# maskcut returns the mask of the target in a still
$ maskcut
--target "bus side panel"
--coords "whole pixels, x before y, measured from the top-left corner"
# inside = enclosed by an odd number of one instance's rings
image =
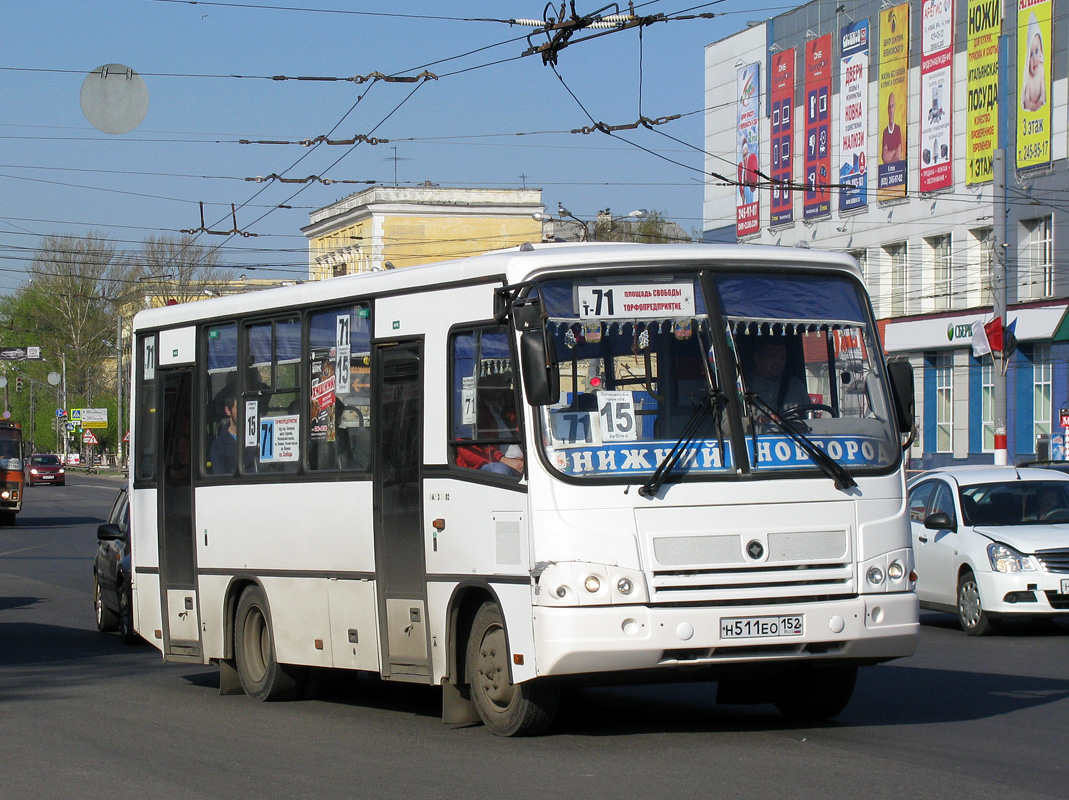
[[[132,558],[136,567],[143,567],[159,570],[157,503],[157,491],[153,489],[137,489],[132,492],[130,515]],[[143,596],[142,604],[148,599]]]
[[[476,482],[436,478],[426,480],[424,486],[426,499],[424,503],[425,561],[428,574],[456,574],[529,576],[530,547],[526,521],[527,493]],[[439,532],[433,524],[434,520],[444,520],[444,526]]]
[[[372,573],[375,564],[372,520],[369,512],[372,506],[372,485],[370,481],[312,483],[302,482],[214,486],[198,488],[196,501],[197,523],[197,562],[200,569],[239,569],[252,575],[268,571],[353,572]]]
[[[376,584],[373,580],[365,579],[358,580],[339,579],[328,581],[327,588],[329,602],[330,626],[334,667],[380,672],[381,668],[377,619]]]
[[[513,682],[522,682],[536,677],[536,656],[532,618],[532,591],[529,585],[495,583],[491,577],[488,581],[491,590],[501,605],[508,637],[509,657]],[[432,647],[432,682],[438,684],[450,677],[448,669],[449,661],[445,644],[448,640],[448,604],[457,586],[456,581],[445,581],[437,582],[432,579],[428,584],[428,600]],[[467,646],[467,641],[456,641],[455,645],[462,654]],[[515,656],[522,656],[522,664],[516,664]],[[458,675],[457,682],[462,683],[465,679],[464,675]]]
[[[274,639],[275,654],[278,662],[326,667],[333,666],[328,603],[327,579],[304,577],[266,577],[261,580],[270,610]]]
[[[162,636],[163,625],[160,598],[160,578],[158,572],[145,573],[139,572],[135,569],[132,591],[135,629],[143,639],[162,652],[164,644]]]
[[[271,613],[277,656],[281,662],[378,670],[379,663],[376,633],[375,583],[370,579],[375,565],[371,515],[371,484],[368,480],[324,483],[251,484],[199,487],[197,494],[197,553],[206,656],[219,659],[226,650],[226,590],[235,574],[257,579],[264,586]],[[306,572],[300,577],[291,577],[295,571]]]

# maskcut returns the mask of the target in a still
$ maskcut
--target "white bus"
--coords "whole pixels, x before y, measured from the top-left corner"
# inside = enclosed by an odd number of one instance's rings
[[[728,246],[581,244],[528,246],[450,262],[352,276],[144,311],[135,317],[132,447],[133,601],[136,629],[170,661],[219,664],[221,690],[269,700],[296,696],[311,667],[371,671],[385,679],[442,685],[445,722],[481,721],[498,735],[543,732],[554,716],[561,687],[569,682],[714,680],[722,702],[771,702],[791,718],[823,719],[841,712],[851,696],[858,667],[913,654],[918,636],[918,606],[904,487],[902,436],[912,428],[913,379],[907,364],[886,364],[857,264],[846,256],[791,249]]]

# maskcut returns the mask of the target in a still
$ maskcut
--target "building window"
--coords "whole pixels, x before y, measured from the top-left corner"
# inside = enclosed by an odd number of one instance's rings
[[[937,356],[936,367],[936,452],[943,453],[952,453],[953,410],[953,355],[949,353],[941,353]]]
[[[993,283],[994,234],[992,226],[969,231],[975,243],[970,249],[970,264],[973,268],[970,272],[978,276],[979,284],[979,292],[978,299],[980,305],[991,305],[993,301]]]
[[[986,363],[981,364],[981,414],[982,436],[982,452],[994,452],[995,431],[994,416],[994,370],[990,355],[982,357]]]
[[[1051,432],[1052,402],[1052,371],[1050,345],[1036,345],[1033,349],[1033,378],[1034,382],[1033,397],[1034,441],[1038,441],[1039,436],[1049,436]]]
[[[1053,251],[1053,232],[1052,217],[1049,216],[1023,222],[1027,235],[1024,255],[1019,266],[1020,295],[1021,299],[1034,299],[1053,296],[1054,290]]]
[[[947,310],[951,308],[951,251],[951,235],[946,235],[935,237],[926,240],[931,249],[933,272],[933,308],[937,311]]]
[[[907,262],[907,246],[905,242],[888,245],[884,249],[890,262],[891,284],[891,316],[906,314],[908,285],[907,274],[908,267]]]

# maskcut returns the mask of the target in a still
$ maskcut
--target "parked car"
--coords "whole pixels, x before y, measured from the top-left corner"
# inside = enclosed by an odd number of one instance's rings
[[[1069,618],[1069,475],[1053,470],[1007,466],[985,467],[947,467],[926,472],[910,481],[908,502],[918,578],[916,586],[922,608],[956,613],[963,630],[973,636],[991,632],[1001,618],[1016,616]]]
[[[130,545],[129,506],[127,486],[120,489],[106,522],[98,526],[97,534],[97,550],[94,563],[94,602],[98,630],[104,632],[118,630],[124,643],[132,644],[140,640],[133,624]]]
[[[26,483],[30,486],[42,484],[65,485],[65,470],[59,455],[47,454],[31,454],[26,461],[27,471]]]

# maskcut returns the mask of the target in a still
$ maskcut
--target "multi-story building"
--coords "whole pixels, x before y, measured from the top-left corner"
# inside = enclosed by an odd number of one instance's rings
[[[302,229],[309,241],[309,279],[316,280],[359,272],[419,264],[472,255],[541,240],[541,223],[533,216],[543,211],[540,189],[502,189],[456,188],[422,185],[414,188],[378,186],[351,195],[331,205],[312,212],[309,225]]]
[[[896,5],[875,0],[814,1],[711,44],[706,48],[706,172],[704,239],[831,249],[853,253],[864,271],[890,356],[909,358],[917,376],[918,434],[911,453],[916,466],[990,461],[996,445],[992,402],[995,373],[991,355],[974,356],[974,324],[993,320],[993,279],[1005,270],[1008,313],[1002,322],[1016,337],[1016,349],[1007,361],[1007,436],[1010,461],[1064,453],[1063,409],[1069,409],[1069,276],[1058,245],[1069,237],[1069,170],[1067,166],[1067,53],[1064,10],[1056,16],[1054,0],[931,0]]]

